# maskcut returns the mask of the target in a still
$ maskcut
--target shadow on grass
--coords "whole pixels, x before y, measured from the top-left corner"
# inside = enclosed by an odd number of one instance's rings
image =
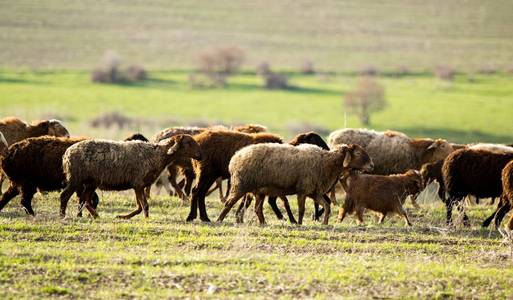
[[[412,127],[406,128],[400,128],[394,129],[399,131],[404,132],[408,135],[414,137],[423,137],[440,138],[444,138],[451,142],[464,143],[491,142],[489,143],[505,143],[509,144],[513,142],[513,136],[509,136],[497,134],[498,135],[482,132],[478,130],[470,130],[468,131],[442,128]]]
[[[5,78],[0,75],[0,84],[39,84],[37,85],[50,84],[46,81],[38,80],[31,80],[16,78]]]
[[[262,85],[257,84],[235,83],[229,83],[226,90],[247,91],[258,91],[283,92],[287,92],[299,94],[306,94],[329,95],[337,95],[337,96],[341,95],[341,91],[328,89],[293,86],[286,89],[267,89]]]

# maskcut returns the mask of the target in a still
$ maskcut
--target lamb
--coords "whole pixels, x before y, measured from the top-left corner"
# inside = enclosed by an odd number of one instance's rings
[[[421,192],[424,186],[422,182],[422,177],[419,171],[415,170],[410,170],[403,174],[391,175],[388,176],[360,174],[353,172],[347,177],[348,187],[345,202],[342,208],[340,208],[338,218],[339,222],[343,221],[346,215],[355,212],[359,223],[363,225],[363,211],[368,209],[382,214],[378,222],[381,224],[388,213],[396,213],[404,218],[408,226],[412,226],[407,214],[403,207],[405,200],[408,195],[416,195]]]
[[[305,209],[305,200],[307,196],[312,198],[323,206],[325,210],[323,224],[328,224],[330,212],[330,204],[325,201],[323,197],[333,186],[344,170],[350,168],[372,170],[372,161],[361,146],[355,145],[343,145],[335,146],[330,152],[313,145],[301,145],[297,146],[272,144],[260,144],[246,147],[236,153],[231,160],[229,166],[232,184],[229,197],[217,221],[222,222],[233,205],[243,196],[248,193],[256,194],[255,210],[261,224],[265,224],[262,205],[264,195],[275,196],[282,196],[294,194],[298,194],[298,204],[299,210],[298,223],[302,225]]]
[[[198,210],[200,214],[200,219],[205,222],[210,222],[206,211],[205,202],[205,197],[210,187],[218,178],[227,179],[230,177],[228,167],[231,157],[239,150],[249,145],[261,143],[282,143],[282,139],[278,136],[272,134],[266,133],[248,134],[231,131],[214,131],[208,130],[194,137],[200,146],[205,158],[200,162],[194,161],[193,165],[197,180],[197,184],[192,192],[191,209],[186,221],[192,221],[196,219]]]
[[[90,201],[91,194],[98,188],[105,190],[121,190],[134,189],[138,208],[127,215],[122,215],[117,217],[128,219],[144,211],[145,217],[149,217],[149,208],[144,190],[155,181],[167,165],[176,160],[188,157],[201,161],[202,154],[199,146],[190,135],[178,135],[162,141],[157,144],[138,141],[122,142],[102,140],[88,140],[80,142],[70,147],[63,156],[63,169],[65,173],[67,184],[61,195],[61,216],[64,217],[68,200],[73,192],[83,188],[83,196],[85,200],[85,206],[94,217],[98,216]]]
[[[9,146],[17,142],[30,137],[36,137],[46,135],[62,137],[69,137],[69,133],[62,123],[59,121],[54,119],[35,122],[30,125],[15,117],[8,117],[0,120],[0,129],[8,146]],[[1,171],[0,173],[0,196],[2,193],[2,186],[5,176]]]
[[[484,150],[462,149],[456,151],[448,156],[445,160],[442,169],[443,178],[448,197],[446,203],[446,210],[447,214],[446,219],[448,224],[452,224],[452,209],[453,205],[459,202],[468,195],[472,195],[481,198],[487,198],[500,197],[502,193],[501,172],[505,166],[513,157],[513,153],[496,153]],[[463,219],[464,225],[469,226],[468,217],[464,214]],[[493,216],[483,222],[483,226],[487,227]]]
[[[40,191],[55,191],[64,188],[65,177],[62,168],[62,158],[66,150],[71,146],[84,140],[84,138],[66,138],[47,136],[32,138],[25,139],[12,145],[7,152],[3,155],[2,166],[10,181],[10,186],[0,201],[0,211],[4,208],[7,203],[20,193],[22,194],[22,199],[21,203],[28,214],[34,215],[31,203],[33,196],[39,188]],[[93,207],[96,208],[98,201],[98,195],[93,194]],[[82,191],[77,188],[77,195],[81,196]]]
[[[363,147],[371,157],[375,165],[374,174],[383,175],[403,173],[410,169],[419,170],[423,164],[438,161],[443,159],[453,152],[453,148],[450,143],[442,139],[433,140],[425,138],[419,139],[414,139],[410,138],[403,133],[391,131],[380,132],[364,129],[343,129],[332,132],[329,136],[328,143],[331,146],[341,144],[357,144]]]

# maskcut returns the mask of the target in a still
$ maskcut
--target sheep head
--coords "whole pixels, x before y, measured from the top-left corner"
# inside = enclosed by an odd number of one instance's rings
[[[423,191],[425,187],[423,177],[419,171],[417,170],[409,170],[403,175],[405,175],[410,178],[411,182],[409,186],[409,193],[411,194],[413,201],[414,199],[415,201],[419,194]]]
[[[334,150],[339,152],[341,151],[345,153],[344,158],[343,165],[344,169],[361,170],[366,172],[370,172],[374,169],[374,165],[371,158],[367,153],[361,146],[354,144],[348,145],[340,145],[335,147]]]
[[[64,126],[61,121],[54,119],[47,121],[43,121],[48,123],[47,124],[48,130],[48,135],[52,136],[61,137],[70,137],[70,135],[68,131]]]
[[[193,137],[189,135],[178,135],[168,139],[162,140],[159,144],[164,146],[166,150],[167,155],[174,157],[178,156],[183,157],[192,158],[196,160],[202,160],[202,153],[199,144],[195,141]]]
[[[445,159],[448,155],[454,151],[452,145],[443,139],[438,139],[434,140],[430,139],[414,139],[409,142],[413,147],[419,149],[415,152],[417,152],[419,156],[420,164],[418,167],[420,168],[422,164],[434,162]]]
[[[289,144],[295,146],[297,146],[301,144],[309,144],[316,145],[320,147],[325,150],[329,151],[330,150],[328,146],[325,142],[320,135],[312,131],[311,132],[303,133],[297,135]]]

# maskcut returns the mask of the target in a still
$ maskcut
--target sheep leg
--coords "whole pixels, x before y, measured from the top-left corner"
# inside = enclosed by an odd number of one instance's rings
[[[3,195],[0,201],[0,211],[15,197],[19,194],[19,191],[17,187],[13,184],[12,183]]]
[[[191,203],[191,207],[190,212],[187,218],[187,222],[193,221],[197,216],[198,209],[200,214],[200,219],[204,222],[210,222],[206,211],[205,200],[206,193],[217,177],[212,176],[208,174],[200,174],[197,186],[193,189]]]
[[[186,197],[182,189],[177,182],[177,172],[176,168],[169,167],[168,170],[169,175],[167,178],[167,182],[162,182],[163,185],[166,189],[171,194],[169,187],[170,184],[173,188],[175,192],[180,199],[185,202],[186,201]]]
[[[135,189],[136,201],[137,205],[137,209],[126,215],[118,215],[117,218],[124,219],[129,219],[136,215],[141,213],[143,210],[143,205],[142,196],[139,189]],[[146,211],[145,214],[146,216]]]
[[[382,213],[382,214],[379,220],[379,224],[383,224],[386,216],[387,214],[386,213]]]
[[[488,205],[493,205],[495,202],[495,197],[492,197],[488,203]]]
[[[94,195],[97,195],[95,191],[96,187],[91,186],[87,186],[83,194],[85,201],[85,206],[88,211],[93,218],[98,218],[99,216],[97,212],[96,211],[97,203],[95,206],[94,199]]]
[[[347,209],[346,209],[343,207],[342,206],[339,210],[339,212],[337,220],[339,223],[342,222],[347,214]]]
[[[495,228],[499,228],[501,222],[504,217],[511,209],[511,207],[509,201],[503,201],[504,203],[501,208],[497,212],[495,216]]]
[[[498,204],[496,209],[488,218],[484,220],[481,226],[484,228],[488,227],[491,222],[496,216],[500,209],[503,207],[504,203],[501,197],[501,199]],[[500,222],[499,223],[500,225]]]
[[[507,227],[509,230],[513,230],[513,216],[512,214],[507,225]]]
[[[439,188],[438,186],[438,190],[437,192],[439,197],[442,201],[446,202],[446,199],[445,194],[446,196],[445,187],[443,184],[443,183],[438,182]]]
[[[2,195],[2,191],[3,183],[5,178],[5,174],[0,170],[0,195]]]
[[[236,215],[236,222],[239,223],[243,223],[244,221],[244,215],[246,210],[250,205],[252,201],[253,197],[249,194],[246,194],[244,197],[243,201],[240,204],[237,210]]]
[[[455,203],[459,200],[457,198],[450,196],[445,203],[446,205],[446,221],[447,225],[451,225],[452,223],[452,210],[454,203]]]
[[[326,195],[321,196],[317,195],[315,199],[315,201],[321,204],[321,205],[324,209],[324,214],[323,225],[328,225],[330,214],[331,210],[329,201],[329,197]],[[328,201],[326,199],[327,197]]]
[[[266,197],[260,194],[257,194],[256,197],[255,208],[255,212],[259,220],[260,225],[264,225],[266,224],[265,219],[263,212],[263,203],[265,198]]]
[[[295,219],[290,207],[288,199],[284,196],[280,198],[283,200],[287,215],[288,215],[289,220],[291,224],[297,224],[297,221]]]
[[[458,206],[458,210],[460,214],[463,214],[463,223],[465,227],[469,227],[470,226],[469,219],[465,211],[464,203],[462,203],[460,202]]]
[[[218,178],[217,180],[216,178],[216,186],[218,187],[219,191],[219,196],[221,203],[225,203],[226,202],[226,198],[225,200],[222,184],[222,178]]]
[[[360,225],[364,225],[363,215],[364,209],[363,207],[358,207],[356,210],[356,214],[359,226]]]
[[[31,203],[33,196],[36,192],[36,188],[30,187],[22,187],[21,193],[22,193],[21,205],[25,208],[27,214],[34,215],[35,215],[33,210],[32,207]]]
[[[277,204],[277,197],[273,196],[269,196],[268,198],[268,202],[277,218],[277,219],[282,220],[284,218],[282,213],[278,207]],[[283,201],[286,201],[288,204],[288,199],[284,198],[287,199]]]
[[[217,220],[217,222],[222,222],[231,209],[241,197],[245,196],[245,194],[233,194],[231,193],[224,205],[224,206]]]
[[[227,188],[226,193],[224,197],[224,200],[225,202],[230,192],[231,186],[231,181],[229,178],[227,181]]]
[[[317,221],[319,220],[320,216],[322,216],[323,212],[322,208],[320,208],[319,204],[315,202],[314,203],[314,212],[312,214],[312,220]]]
[[[60,214],[61,218],[64,218],[65,217],[67,205],[70,198],[76,190],[76,188],[69,184],[68,184],[62,192],[61,191],[60,198],[61,203],[60,206]]]
[[[412,226],[412,225],[407,214],[407,213],[402,206],[398,206],[397,211],[399,215],[403,216],[403,219],[404,217],[406,223],[408,226]],[[383,218],[384,220],[384,215]]]
[[[298,224],[301,225],[302,223],[305,211],[305,207],[306,197],[305,195],[298,195],[297,201],[298,205]]]
[[[195,177],[195,175],[194,171],[189,169],[185,169],[184,172],[185,180],[185,184],[183,189],[187,196],[189,196],[191,195],[192,185],[194,181]]]
[[[411,198],[412,205],[413,205],[415,209],[420,209],[420,207],[416,200],[417,196],[415,195],[414,197],[413,195],[409,198]]]

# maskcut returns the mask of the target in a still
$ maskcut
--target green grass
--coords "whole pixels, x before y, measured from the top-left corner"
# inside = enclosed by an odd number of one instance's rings
[[[0,74],[0,104],[2,115],[15,115],[28,120],[54,116],[65,120],[73,134],[78,134],[114,138],[121,138],[130,131],[139,130],[150,136],[163,127],[178,124],[189,124],[200,121],[212,123],[237,123],[252,122],[266,125],[273,131],[289,137],[294,133],[290,128],[296,124],[304,122],[330,131],[345,126],[342,95],[353,87],[355,78],[351,76],[337,75],[325,77],[305,76],[292,73],[290,81],[296,88],[285,91],[267,91],[262,88],[262,79],[252,74],[239,75],[230,79],[228,89],[191,89],[188,84],[186,72],[153,72],[148,82],[132,85],[104,85],[91,83],[87,72],[25,72],[5,71]],[[467,76],[459,75],[454,82],[444,82],[430,76],[384,77],[377,78],[385,87],[389,105],[385,110],[371,116],[372,127],[380,130],[391,129],[403,131],[412,136],[443,137],[455,142],[513,142],[513,76],[503,75],[483,75]],[[103,113],[117,111],[152,124],[120,131],[89,128],[89,121]],[[354,116],[348,116],[347,127],[357,127],[362,126]]]
[[[246,53],[246,68],[253,68],[262,61],[269,61],[274,67],[298,70],[305,60],[311,60],[319,69],[339,71],[357,70],[370,65],[382,70],[394,70],[402,66],[415,70],[432,69],[437,65],[451,65],[460,70],[473,70],[489,66],[496,68],[510,68],[513,60],[512,18],[513,2],[506,0],[409,1],[405,0],[376,1],[372,0],[352,1],[327,0],[320,3],[307,0],[264,1],[192,0],[169,1],[157,0],[97,1],[93,3],[77,0],[64,1],[2,0],[0,4],[0,46],[0,66],[15,68],[89,69],[98,64],[105,50],[115,50],[127,62],[140,63],[152,69],[189,68],[194,65],[195,55],[207,48],[226,45],[240,46]]]
[[[141,214],[128,221],[115,220],[115,215],[131,211],[136,204],[131,193],[102,193],[98,219],[76,218],[75,202],[71,201],[66,220],[58,218],[58,193],[52,193],[45,196],[37,195],[34,202],[36,218],[26,216],[17,200],[12,201],[0,214],[0,298],[7,298],[166,298],[196,297],[205,298],[243,297],[256,298],[331,298],[335,297],[372,298],[505,298],[512,295],[513,262],[508,246],[504,244],[496,231],[479,229],[479,223],[493,208],[476,205],[467,209],[473,226],[469,229],[446,229],[444,222],[444,208],[440,202],[421,202],[422,208],[418,211],[407,205],[414,227],[405,229],[403,219],[391,217],[380,227],[368,213],[365,227],[357,226],[352,216],[339,224],[333,215],[328,227],[307,219],[305,225],[298,227],[277,220],[266,205],[267,226],[258,226],[254,212],[246,212],[246,224],[236,226],[232,212],[223,224],[184,223],[188,210],[175,198],[157,196],[150,200],[150,219],[145,219]],[[207,200],[210,217],[215,219],[220,209],[219,200],[212,198]]]

